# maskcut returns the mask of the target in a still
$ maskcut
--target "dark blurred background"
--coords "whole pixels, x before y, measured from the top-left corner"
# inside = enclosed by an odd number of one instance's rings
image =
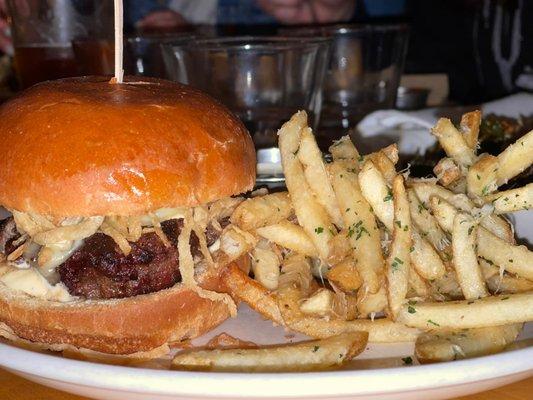
[[[533,1],[519,0],[265,0],[125,0],[125,31],[127,35],[150,34],[171,34],[194,31],[212,35],[263,34],[275,33],[280,26],[317,25],[340,23],[378,24],[403,22],[409,24],[410,32],[404,74],[439,74],[445,77],[445,102],[473,104],[501,97],[517,91],[533,91]],[[12,73],[13,38],[13,9],[18,7],[19,11],[36,0],[0,0],[2,13],[0,47],[6,56],[1,59],[0,67],[6,92],[18,90],[19,85]],[[91,9],[91,3],[99,4],[108,3],[112,6],[113,1],[70,0],[79,9]],[[86,72],[86,68],[77,71]]]

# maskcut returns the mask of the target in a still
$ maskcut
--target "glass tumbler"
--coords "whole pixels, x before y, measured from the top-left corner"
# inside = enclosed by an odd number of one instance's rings
[[[198,39],[183,45],[173,46],[163,46],[168,75],[171,79],[194,86],[210,94],[227,106],[243,121],[252,135],[256,148],[277,147],[277,131],[297,110],[307,110],[309,117],[309,125],[315,128],[318,122],[321,108],[321,93],[329,52],[329,39],[321,38],[314,39],[275,37],[220,37],[209,39]]]
[[[340,25],[306,28],[282,28],[279,33],[296,37],[328,37],[332,39],[330,62],[328,68],[323,92],[324,98],[321,121],[321,133],[326,133],[330,130],[338,131],[331,136],[339,136],[348,128],[352,128],[367,114],[378,109],[393,108],[401,75],[403,69],[408,37],[408,27],[402,24],[386,25]]]
[[[196,35],[189,33],[182,34],[160,35],[145,35],[133,36],[126,39],[125,44],[125,58],[126,72],[135,75],[162,78],[166,78],[166,71],[163,59],[162,49],[161,45],[178,45],[182,43],[186,43],[194,39]]]
[[[109,1],[89,0],[7,0],[8,10],[10,16],[15,52],[14,59],[15,67],[20,84],[24,88],[41,81],[79,75],[82,71],[79,67],[72,45],[72,41],[85,39],[96,40],[107,38],[112,38],[113,28],[113,2]]]

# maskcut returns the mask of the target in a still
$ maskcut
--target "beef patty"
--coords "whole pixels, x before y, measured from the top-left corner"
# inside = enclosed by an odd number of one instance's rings
[[[70,294],[92,299],[122,298],[149,293],[171,287],[181,279],[179,269],[178,252],[176,247],[179,234],[183,225],[182,220],[170,220],[162,223],[162,228],[172,245],[167,247],[155,233],[144,233],[137,242],[131,243],[131,252],[127,256],[122,253],[112,238],[102,233],[97,233],[86,239],[83,245],[77,250],[62,264],[57,269],[61,279],[68,289]],[[191,237],[192,247],[198,247],[198,241]]]
[[[177,245],[179,235],[183,226],[183,219],[174,219],[161,222],[161,227],[171,245],[167,247],[155,233],[144,233],[137,242],[130,242],[131,250],[129,255],[124,255],[113,239],[102,233],[96,233],[85,240],[81,247],[74,252],[64,263],[57,267],[61,282],[65,284],[70,294],[91,299],[100,299],[121,298],[150,293],[171,287],[181,280]],[[0,249],[5,255],[14,250],[13,241],[20,236],[12,218],[0,222]],[[212,245],[218,238],[221,233],[209,225],[206,231],[207,246]],[[191,251],[194,257],[202,257],[199,247],[198,237],[192,232],[190,240]],[[227,225],[227,221],[221,220],[221,226]]]
[[[0,221],[0,250],[4,255],[8,255],[16,249],[16,247],[12,244],[21,236],[17,230],[15,222],[13,217],[11,217]]]

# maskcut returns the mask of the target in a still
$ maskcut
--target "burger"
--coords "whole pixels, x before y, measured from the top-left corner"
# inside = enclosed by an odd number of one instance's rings
[[[0,335],[16,341],[36,344],[56,350],[71,348],[114,354],[150,354],[173,343],[198,336],[225,320],[235,309],[235,303],[224,292],[220,270],[231,262],[246,269],[245,254],[253,239],[229,223],[229,216],[242,199],[237,195],[252,189],[255,179],[255,155],[253,143],[243,124],[221,104],[199,91],[177,83],[153,79],[126,78],[124,83],[117,84],[104,77],[83,77],[40,83],[0,106],[0,204],[10,213],[0,223]]]

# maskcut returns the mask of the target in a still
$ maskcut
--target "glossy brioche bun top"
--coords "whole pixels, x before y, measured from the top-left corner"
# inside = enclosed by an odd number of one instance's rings
[[[251,138],[243,124],[220,103],[198,90],[175,82],[146,78],[127,77],[124,84],[111,84],[108,77],[84,77],[45,82],[34,86],[0,106],[0,204],[10,209],[59,217],[106,215],[139,215],[164,207],[191,207],[252,189],[255,181],[255,152]]]

